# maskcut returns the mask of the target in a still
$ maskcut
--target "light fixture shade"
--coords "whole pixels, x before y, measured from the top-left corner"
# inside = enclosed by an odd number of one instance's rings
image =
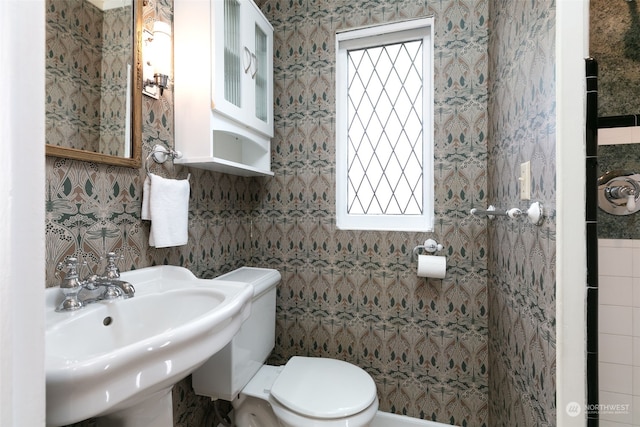
[[[154,73],[169,76],[171,73],[171,61],[172,53],[171,28],[170,24],[159,21],[155,21],[153,28]]]

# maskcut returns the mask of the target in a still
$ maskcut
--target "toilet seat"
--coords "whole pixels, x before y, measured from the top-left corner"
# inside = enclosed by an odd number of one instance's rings
[[[326,358],[306,357],[294,356],[289,360],[271,388],[270,395],[283,407],[303,416],[318,419],[331,419],[347,417],[357,414],[367,409],[377,400],[376,387],[374,381],[363,369],[344,361]]]
[[[301,415],[282,406],[273,397],[269,401],[273,412],[278,421],[280,426],[289,427],[365,427],[370,425],[377,413],[378,407],[378,399],[376,398],[372,404],[362,412],[345,417],[339,418],[315,418]]]
[[[280,366],[263,365],[242,390],[238,399],[234,399],[233,405],[237,415],[237,425],[243,427],[368,427],[377,412],[379,404],[374,381],[364,370],[347,362],[324,358],[293,356],[286,365]],[[265,401],[271,406],[271,414],[264,410]]]

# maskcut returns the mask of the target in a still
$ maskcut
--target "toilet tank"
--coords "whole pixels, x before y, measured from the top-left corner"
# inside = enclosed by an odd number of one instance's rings
[[[229,401],[233,400],[266,361],[275,344],[275,329],[276,287],[282,278],[278,270],[249,267],[242,267],[212,280],[222,280],[249,283],[254,287],[254,295],[252,300],[250,317],[242,324],[240,329],[228,345],[213,356],[192,374],[192,385],[196,394]]]

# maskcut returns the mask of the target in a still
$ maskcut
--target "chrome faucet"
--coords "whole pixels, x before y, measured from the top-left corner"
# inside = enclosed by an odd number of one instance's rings
[[[71,311],[79,309],[86,305],[102,300],[110,300],[121,297],[126,298],[130,298],[134,296],[135,292],[134,286],[127,282],[120,280],[120,272],[115,263],[116,255],[113,251],[107,254],[107,265],[103,274],[99,275],[93,274],[81,280],[78,273],[78,259],[74,257],[69,257],[66,261],[62,262],[58,265],[58,269],[60,270],[66,267],[65,276],[60,285],[60,289],[64,296],[64,299],[55,311]],[[80,299],[80,292],[85,290],[90,294]]]

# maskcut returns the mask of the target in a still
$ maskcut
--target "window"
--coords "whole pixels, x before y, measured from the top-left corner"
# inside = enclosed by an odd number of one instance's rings
[[[336,35],[336,206],[337,226],[341,229],[394,230],[403,231],[431,231],[433,227],[433,69],[432,17],[342,32]]]

